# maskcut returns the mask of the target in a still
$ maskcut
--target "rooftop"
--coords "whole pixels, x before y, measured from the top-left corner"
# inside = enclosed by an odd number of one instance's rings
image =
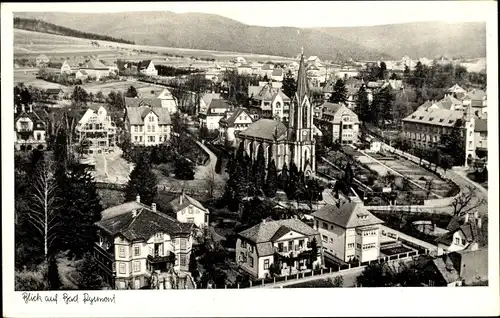
[[[239,132],[239,136],[246,137],[250,137],[261,138],[267,140],[273,140],[278,139],[286,134],[287,128],[282,122],[270,119],[263,118],[249,125],[249,127],[243,131]]]
[[[126,111],[127,117],[131,125],[144,125],[144,119],[148,114],[152,112],[158,116],[158,125],[170,125],[171,121],[170,114],[168,108],[156,107],[141,106],[139,107],[126,107]]]
[[[312,214],[313,217],[335,224],[344,228],[354,228],[385,223],[376,217],[371,213],[361,204],[353,202],[346,202],[338,208],[336,205],[326,205]]]

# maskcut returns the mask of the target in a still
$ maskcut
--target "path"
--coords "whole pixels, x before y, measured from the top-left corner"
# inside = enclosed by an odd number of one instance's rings
[[[77,284],[70,276],[70,274],[76,270],[74,266],[75,266],[74,261],[71,261],[67,259],[66,255],[63,255],[63,256],[57,259],[58,269],[59,274],[63,288],[72,290],[74,289],[78,289],[78,285]]]
[[[221,178],[220,174],[215,173],[215,168],[217,161],[217,156],[208,148],[202,143],[197,140],[193,138],[193,139],[197,144],[199,146],[209,155],[209,159],[208,163],[204,166],[196,166],[195,177],[195,179],[203,180],[206,179],[207,174],[211,171],[213,171],[216,180],[222,179]]]
[[[428,249],[431,254],[437,252],[437,246],[418,239],[414,237],[408,235],[401,232],[388,227],[384,225],[381,225],[381,230],[386,232],[387,233],[391,233],[397,235],[398,238],[401,238],[405,240],[420,246],[426,249]]]

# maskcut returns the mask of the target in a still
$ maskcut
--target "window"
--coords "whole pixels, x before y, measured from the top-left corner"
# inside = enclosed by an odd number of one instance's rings
[[[135,141],[138,141],[138,136],[135,136]]]
[[[187,247],[187,242],[185,238],[181,238],[180,241],[180,248],[182,249],[186,249]]]
[[[119,247],[119,257],[124,258],[125,258],[125,247]]]
[[[141,136],[139,136],[139,142],[142,142],[143,141],[143,137]]]
[[[374,243],[367,243],[369,244],[364,244],[362,248],[364,250],[371,249],[376,247],[376,244]]]
[[[241,241],[241,246],[242,248],[246,248],[246,244],[247,245],[246,241],[241,240],[243,241]]]
[[[252,267],[253,269],[254,264],[252,255],[251,257],[250,255],[248,258],[248,262],[251,268]]]
[[[328,241],[328,237],[326,235],[322,235],[322,238],[323,242],[327,243]]]
[[[141,267],[140,261],[134,261],[134,272],[138,272],[140,271],[140,267]]]
[[[267,260],[264,260],[264,270],[267,270],[269,267],[269,259],[265,259]]]
[[[323,221],[322,225],[324,229],[328,229],[328,224],[324,222]]]
[[[354,248],[354,245],[356,244],[352,243],[348,243],[348,248]]]
[[[140,254],[140,246],[135,246],[134,249],[134,256],[139,256]]]
[[[456,245],[460,245],[460,238],[455,238],[455,243]]]
[[[139,126],[139,132],[143,132],[143,126]]]
[[[301,249],[304,245],[304,240],[299,240],[299,246]]]
[[[334,230],[335,226],[334,228],[334,225],[331,225],[330,228],[330,230]]]
[[[150,133],[151,131],[151,125],[148,125],[147,128],[147,132]]]
[[[41,139],[41,134],[39,133],[37,133],[36,138],[39,142]]]
[[[138,126],[134,126],[134,132],[138,132]]]
[[[193,207],[191,206],[189,207],[188,208],[188,212],[189,214],[193,214]]]
[[[180,265],[182,266],[186,266],[186,255],[180,255]]]
[[[278,250],[279,252],[283,252],[285,250],[283,249],[284,247],[283,243],[278,243]]]
[[[187,223],[194,223],[194,218],[187,218]]]
[[[126,267],[125,263],[120,263],[119,268],[119,273],[121,274],[125,274],[126,272]]]
[[[357,243],[356,246],[357,249],[361,249],[361,244],[359,243]]]
[[[466,243],[465,239],[460,240],[462,241],[462,245],[465,245]]]
[[[330,238],[330,243],[333,243],[333,238]]]
[[[154,122],[154,116],[150,116],[149,118],[149,122]]]

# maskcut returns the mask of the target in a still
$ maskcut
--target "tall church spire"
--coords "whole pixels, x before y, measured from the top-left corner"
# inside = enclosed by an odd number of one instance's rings
[[[302,50],[301,56],[298,73],[297,84],[297,95],[298,99],[297,102],[300,106],[302,103],[304,98],[308,93],[308,88],[306,72],[304,60],[304,55]]]

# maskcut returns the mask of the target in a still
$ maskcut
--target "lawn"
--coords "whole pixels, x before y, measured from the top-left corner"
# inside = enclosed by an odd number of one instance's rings
[[[335,287],[333,283],[333,282],[330,281],[326,279],[321,279],[317,280],[309,281],[292,285],[289,285],[283,287],[285,288],[331,288]]]
[[[118,81],[114,81],[112,82],[99,83],[97,82],[93,83],[89,83],[81,86],[87,93],[91,93],[96,94],[101,91],[105,97],[112,91],[122,91],[124,94],[130,86],[134,86],[138,91],[142,89],[147,88],[153,87],[151,85],[144,83],[140,82]]]
[[[41,79],[37,79],[35,73],[37,73],[39,69],[31,69],[26,71],[18,70],[14,70],[14,83],[16,84],[22,82],[26,86],[30,86],[36,87],[41,89],[56,88],[65,88],[65,86],[59,84],[46,81]]]

